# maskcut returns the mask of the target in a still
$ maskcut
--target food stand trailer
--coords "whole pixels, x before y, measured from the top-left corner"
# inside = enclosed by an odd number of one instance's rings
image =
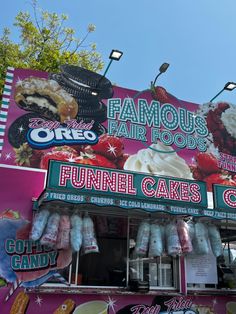
[[[234,135],[225,121],[235,106],[226,103],[198,105],[179,100],[159,86],[154,94],[149,91],[140,92],[111,86],[108,80],[104,81],[100,90],[95,86],[103,99],[87,97],[91,90],[87,87],[101,78],[83,69],[64,67],[61,74],[50,75],[43,72],[19,69],[9,69],[5,86],[1,112],[2,122],[1,170],[6,182],[1,188],[4,200],[1,206],[2,256],[0,271],[3,286],[0,294],[3,313],[69,313],[80,314],[131,313],[212,314],[235,313],[236,300],[235,259],[235,204],[236,184],[234,180]],[[216,130],[221,123],[221,134],[229,139],[224,148]],[[81,84],[74,86],[76,78]],[[14,190],[20,191],[14,198]]]

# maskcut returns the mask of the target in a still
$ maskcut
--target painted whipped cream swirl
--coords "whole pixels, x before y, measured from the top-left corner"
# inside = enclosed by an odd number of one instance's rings
[[[129,156],[124,165],[124,170],[134,171],[152,174],[153,175],[158,175],[175,177],[187,179],[193,179],[192,174],[187,164],[184,159],[179,156],[171,147],[158,142],[157,144],[153,144],[148,148],[139,150],[136,154]],[[164,151],[163,153],[158,151]]]

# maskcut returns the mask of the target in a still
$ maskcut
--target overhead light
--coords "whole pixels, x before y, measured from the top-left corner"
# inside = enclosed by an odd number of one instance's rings
[[[227,82],[224,87],[225,90],[229,90],[230,91],[236,88],[236,83],[232,82]]]
[[[113,60],[119,61],[123,54],[124,53],[118,50],[113,49],[110,54],[109,58]]]
[[[166,62],[162,64],[159,69],[159,72],[155,78],[153,82],[151,82],[151,85],[155,87],[155,82],[156,84],[157,79],[162,73],[166,72],[167,68],[168,70],[169,64],[170,63],[166,63]]]
[[[157,79],[162,73],[166,72],[167,68],[168,70],[169,64],[168,63],[164,63],[160,66],[159,71],[159,72],[155,78],[152,84],[155,86],[155,82],[156,84]]]
[[[100,79],[99,80],[97,84],[96,83],[96,88],[97,88],[102,80],[105,76],[113,60],[119,61],[123,54],[124,53],[118,50],[113,49],[111,52],[109,57],[110,61],[104,72],[104,73]]]
[[[168,69],[169,65],[168,63],[164,63],[160,66],[159,71],[161,73],[167,72],[165,71]]]
[[[225,90],[231,91],[236,88],[236,83],[232,82],[227,82],[223,88],[209,101],[211,102],[216,98]]]

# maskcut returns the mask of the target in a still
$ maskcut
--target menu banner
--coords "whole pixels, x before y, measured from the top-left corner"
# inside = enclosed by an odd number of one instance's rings
[[[219,185],[215,184],[213,188],[214,202],[214,207],[218,209],[230,210],[231,212],[235,212],[236,214],[236,187],[230,186]]]
[[[133,172],[101,168],[71,163],[66,163],[52,160],[50,163],[47,179],[47,188],[53,189],[53,188],[62,190],[84,192],[96,195],[105,195],[111,197],[124,196],[128,199],[139,200],[143,202],[150,200],[151,202],[174,203],[181,203],[188,206],[194,205],[198,207],[207,207],[207,195],[205,183],[191,180],[183,180],[176,178],[152,176]]]

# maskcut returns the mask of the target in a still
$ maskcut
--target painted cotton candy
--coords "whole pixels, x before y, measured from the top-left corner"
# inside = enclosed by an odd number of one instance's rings
[[[17,271],[15,272],[17,276],[18,280],[23,282],[25,282],[21,284],[26,287],[28,286],[31,287],[36,287],[43,283],[44,282],[49,278],[51,277],[53,272],[57,272],[59,269],[63,269],[67,267],[71,263],[72,259],[72,252],[69,248],[68,250],[60,250],[58,251],[57,260],[56,264],[49,268],[28,270],[29,269]],[[30,228],[30,224],[28,224],[23,227],[18,230],[17,229],[16,239],[20,239],[27,240],[29,237]],[[51,249],[52,253],[55,250]],[[49,250],[46,251],[49,252]],[[28,254],[31,255],[31,253]]]

